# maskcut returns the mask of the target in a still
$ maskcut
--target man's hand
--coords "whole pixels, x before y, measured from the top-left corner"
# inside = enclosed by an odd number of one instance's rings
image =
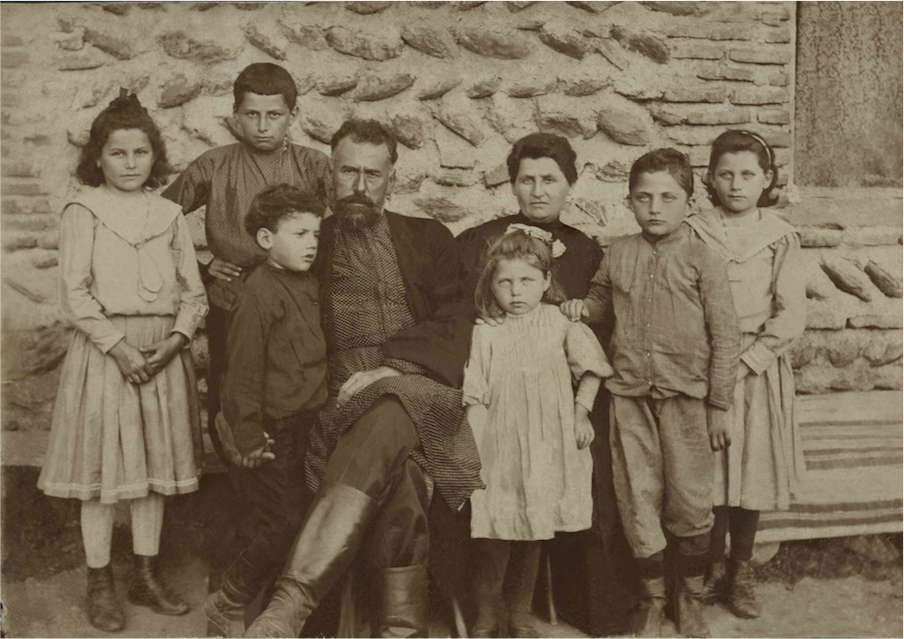
[[[240,277],[242,272],[242,268],[216,257],[215,256],[208,266],[208,273],[212,276],[223,281],[231,282],[233,278]]]
[[[123,376],[132,384],[141,384],[147,382],[154,374],[145,357],[140,351],[130,344],[123,338],[112,348],[107,353],[114,358]]]
[[[401,371],[388,366],[382,366],[374,369],[358,372],[352,375],[341,387],[338,394],[337,401],[338,407],[342,408],[360,391],[376,381],[385,377],[396,376],[402,375]]]
[[[582,299],[570,299],[560,305],[560,310],[571,322],[577,322],[589,317],[589,311]]]
[[[275,459],[275,454],[270,451],[270,447],[276,442],[264,433],[267,443],[259,448],[254,450],[247,454],[238,453],[238,459],[233,460],[237,466],[247,469],[254,469],[259,467],[268,461]]]
[[[736,382],[739,382],[746,378],[748,375],[754,373],[747,365],[747,364],[742,361],[738,363]]]
[[[574,431],[577,447],[580,451],[588,447],[593,441],[595,434],[589,417],[589,413],[585,407],[575,403],[575,414]]]
[[[151,375],[155,375],[168,364],[170,360],[188,344],[188,339],[185,335],[175,332],[165,339],[140,348],[140,352],[146,357],[147,364]]]
[[[728,420],[729,411],[723,410],[709,406],[706,409],[708,430],[712,451],[718,451],[727,450],[731,443]]]

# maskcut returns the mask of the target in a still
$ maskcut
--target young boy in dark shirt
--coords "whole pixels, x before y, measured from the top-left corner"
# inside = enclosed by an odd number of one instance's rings
[[[676,607],[678,631],[684,636],[709,637],[700,604],[713,514],[714,451],[728,445],[726,413],[732,402],[739,356],[740,336],[724,260],[702,242],[684,221],[693,189],[693,173],[686,156],[673,149],[658,149],[639,158],[630,170],[628,204],[643,232],[615,241],[609,248],[584,300],[569,300],[561,308],[573,321],[584,317],[589,323],[615,319],[612,341],[614,375],[605,383],[612,395],[610,411],[614,482],[621,519],[640,572],[642,605],[636,636],[660,637],[665,595],[663,556],[668,534],[676,539],[678,582]]]
[[[221,588],[207,599],[205,608],[211,631],[226,637],[242,636],[244,611],[282,564],[303,520],[307,503],[303,467],[308,430],[327,395],[325,341],[320,325],[317,281],[309,270],[316,255],[320,225],[326,207],[322,201],[292,186],[283,184],[265,188],[253,200],[244,223],[246,231],[266,253],[266,260],[249,275],[239,292],[229,319],[226,372],[223,382],[222,411],[215,419],[234,482],[249,505],[239,529],[240,549],[224,573]]]
[[[193,161],[162,195],[180,205],[186,214],[205,206],[205,227],[207,242],[214,259],[201,270],[207,289],[210,310],[206,319],[209,359],[207,382],[207,405],[210,424],[220,410],[221,382],[225,364],[228,317],[245,276],[265,259],[265,253],[254,239],[246,234],[243,224],[253,197],[266,187],[278,184],[291,184],[321,199],[326,199],[331,178],[328,157],[320,151],[288,142],[288,130],[298,112],[296,84],[291,74],[281,66],[270,63],[254,63],[243,69],[234,82],[233,128],[240,142],[209,150]],[[217,454],[224,457],[216,429],[210,427],[209,433]]]

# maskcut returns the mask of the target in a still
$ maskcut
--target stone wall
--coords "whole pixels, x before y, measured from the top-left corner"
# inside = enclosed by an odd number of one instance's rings
[[[276,61],[291,71],[300,89],[299,115],[290,132],[293,141],[324,150],[331,134],[350,114],[376,118],[390,126],[402,145],[391,207],[403,213],[437,218],[456,232],[514,210],[503,160],[513,140],[537,129],[565,134],[578,152],[580,174],[566,219],[604,244],[637,228],[622,203],[628,166],[644,151],[668,144],[687,152],[700,173],[707,162],[708,145],[725,127],[754,127],[775,146],[783,184],[791,177],[796,7],[790,2],[442,2],[334,2],[278,4],[233,3],[9,4],[2,5],[2,163],[2,292],[4,429],[46,428],[58,368],[68,340],[56,314],[57,228],[60,208],[74,181],[72,172],[91,120],[122,86],[136,91],[162,129],[173,165],[178,170],[212,146],[230,143],[231,84],[238,71],[251,62]],[[810,228],[809,208],[790,214],[811,236],[811,331],[798,350],[802,390],[815,393],[838,388],[900,387],[900,192],[896,192],[898,214],[875,233],[869,223],[821,222]],[[198,248],[204,250],[202,216],[192,215]],[[873,343],[877,330],[888,347],[879,354]],[[203,337],[195,350],[204,369]],[[858,220],[859,208],[839,217]]]

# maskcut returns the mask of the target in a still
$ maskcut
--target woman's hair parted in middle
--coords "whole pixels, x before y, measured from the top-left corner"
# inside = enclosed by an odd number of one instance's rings
[[[693,171],[689,159],[684,153],[672,148],[661,148],[649,152],[643,155],[632,164],[629,175],[629,194],[633,192],[641,174],[647,173],[666,172],[671,175],[681,188],[685,191],[689,198],[693,197],[694,187],[694,180]]]
[[[475,292],[475,308],[481,317],[493,317],[503,314],[493,293],[492,283],[497,267],[502,260],[522,260],[541,271],[544,275],[551,274],[553,258],[551,244],[531,236],[523,231],[515,230],[496,237],[490,242],[481,259],[481,269]],[[553,304],[557,304],[565,301],[565,297],[555,278],[551,276],[551,282],[541,301]]]
[[[110,135],[117,130],[137,129],[145,133],[151,145],[154,159],[149,178],[143,186],[150,188],[155,188],[165,185],[171,169],[167,160],[165,145],[158,127],[133,92],[129,95],[125,89],[121,89],[119,94],[93,121],[87,143],[82,147],[76,171],[76,176],[81,184],[96,187],[104,183],[104,175],[99,163],[103,149]]]
[[[549,158],[555,161],[571,186],[577,181],[576,154],[566,138],[555,134],[538,132],[530,134],[516,141],[509,154],[506,161],[511,184],[514,184],[520,169],[521,161],[525,159],[532,159]]]

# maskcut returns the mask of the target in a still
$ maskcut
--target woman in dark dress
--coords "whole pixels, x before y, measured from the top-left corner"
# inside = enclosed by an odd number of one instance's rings
[[[572,623],[596,636],[623,633],[629,628],[629,613],[635,599],[631,553],[623,534],[614,496],[609,443],[608,393],[601,388],[591,418],[597,434],[591,446],[594,462],[593,492],[594,504],[593,527],[589,531],[559,535],[547,548],[551,558],[553,590],[559,612]],[[602,251],[597,243],[582,232],[563,223],[560,218],[577,178],[576,154],[565,137],[546,133],[533,133],[515,142],[507,160],[512,189],[520,209],[518,213],[493,220],[464,232],[457,238],[467,284],[462,299],[473,299],[481,254],[492,238],[503,233],[512,223],[532,226],[550,232],[559,244],[554,244],[553,274],[568,299],[583,298],[602,258]],[[608,348],[611,326],[596,332],[602,345]]]

